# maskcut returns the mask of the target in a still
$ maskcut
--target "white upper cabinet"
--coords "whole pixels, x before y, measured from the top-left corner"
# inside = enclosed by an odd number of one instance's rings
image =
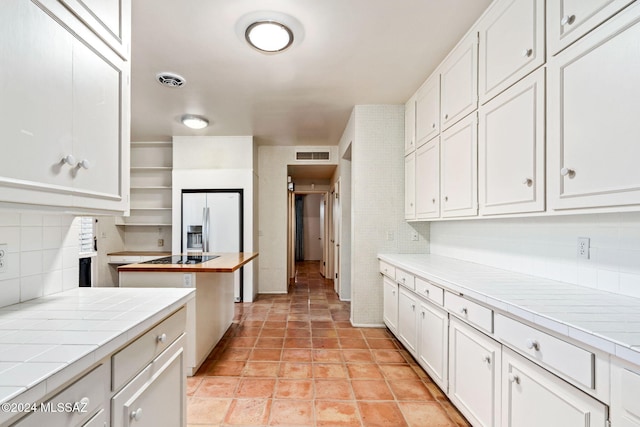
[[[437,71],[429,78],[417,92],[416,100],[415,127],[417,147],[419,147],[439,134],[440,130],[440,75]]]
[[[124,213],[128,209],[129,129],[129,64],[87,28],[59,2],[51,0],[35,3],[28,1],[6,0],[0,19],[0,55],[6,59],[0,68],[0,81],[6,82],[0,102],[0,130],[7,145],[12,147],[11,156],[0,156],[0,202],[71,208],[106,213]]]
[[[439,217],[440,213],[440,138],[436,137],[416,150],[415,157],[415,215],[417,219],[426,219]]]
[[[640,157],[640,128],[637,121],[640,116],[640,56],[637,51],[640,38],[640,3],[635,2],[621,14],[617,15],[557,55],[549,60],[548,71],[548,159],[548,200],[552,209],[561,209],[620,206],[640,204],[640,169],[637,161]]]
[[[416,154],[413,152],[405,157],[405,219],[414,219],[416,212]]]
[[[483,17],[479,24],[479,96],[481,104],[486,102],[540,66],[545,62],[545,43],[544,8],[545,2],[541,0],[500,0],[493,4],[487,15]]]
[[[472,216],[477,215],[477,114],[472,114],[441,134],[441,217],[449,217]]]
[[[449,127],[477,109],[478,99],[478,33],[474,31],[465,37],[449,55],[441,65],[441,125],[443,130]]]
[[[405,105],[405,155],[410,153],[414,151],[416,146],[416,98],[414,95]]]
[[[486,215],[544,211],[545,205],[544,164],[545,120],[545,69],[539,69],[480,108],[479,115],[479,168],[479,204],[480,214]]]
[[[130,4],[131,0],[58,0],[62,3],[70,10],[89,28],[104,42],[124,59],[129,59],[130,55],[131,19],[130,12]]]
[[[554,55],[574,42],[613,15],[632,2],[634,0],[555,0],[547,2],[547,43],[550,54]]]

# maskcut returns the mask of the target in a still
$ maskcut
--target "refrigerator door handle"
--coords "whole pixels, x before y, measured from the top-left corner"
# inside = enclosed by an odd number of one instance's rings
[[[202,212],[202,251],[206,253],[207,237],[207,209],[208,208],[204,207]]]
[[[206,247],[203,247],[203,252],[209,252],[210,250],[210,212],[209,207],[206,207],[206,219],[205,217],[206,223]]]

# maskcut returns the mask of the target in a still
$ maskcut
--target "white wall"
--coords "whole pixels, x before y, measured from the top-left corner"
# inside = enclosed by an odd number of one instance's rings
[[[0,306],[4,306],[78,287],[79,222],[74,222],[74,217],[70,215],[47,215],[6,211],[0,211],[0,243],[8,244],[6,259],[6,271],[0,274]]]
[[[258,196],[260,209],[259,214],[259,242],[260,264],[259,287],[260,293],[286,293],[288,284],[287,269],[287,166],[295,164],[337,164],[337,147],[304,147],[305,151],[310,150],[316,151],[329,149],[330,153],[330,162],[301,162],[295,160],[295,151],[301,147],[287,146],[258,146],[259,191]]]
[[[181,253],[181,195],[183,189],[243,189],[244,252],[257,252],[256,196],[257,188],[255,188],[257,177],[254,170],[255,162],[253,158],[255,150],[252,136],[236,137],[174,137],[173,141],[172,208],[172,253]],[[252,302],[259,291],[257,284],[257,280],[262,254],[244,267],[244,302]]]
[[[97,239],[98,252],[97,256],[92,262],[96,264],[94,268],[96,272],[92,285],[98,287],[115,287],[118,283],[118,278],[117,265],[112,265],[108,264],[108,253],[122,251],[125,247],[125,238],[128,234],[128,230],[123,227],[119,227],[115,225],[115,217],[98,217],[95,230]]]
[[[640,213],[617,213],[492,220],[477,220],[431,223],[431,253],[480,263],[504,269],[576,284],[640,298]],[[577,258],[577,237],[589,237],[591,245],[591,258],[587,260]]]
[[[351,322],[356,325],[382,325],[382,288],[379,274],[377,255],[384,252],[405,253],[423,253],[428,251],[429,225],[424,223],[410,225],[404,219],[404,132],[404,105],[360,105],[355,107],[352,118],[353,138],[351,154]],[[417,230],[420,236],[419,241],[411,241],[412,230]]]

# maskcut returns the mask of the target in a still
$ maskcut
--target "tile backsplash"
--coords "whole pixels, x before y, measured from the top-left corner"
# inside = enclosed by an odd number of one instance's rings
[[[617,213],[611,214],[571,215],[563,216],[440,222],[431,223],[430,238],[430,252],[436,254],[484,264],[504,269],[571,283],[640,298],[640,213]],[[590,259],[579,258],[577,252],[577,237],[590,237]]]
[[[0,307],[67,290],[78,286],[79,223],[72,215],[55,215],[24,213],[8,211],[0,211],[0,243],[7,243],[6,266],[5,271],[0,273]]]

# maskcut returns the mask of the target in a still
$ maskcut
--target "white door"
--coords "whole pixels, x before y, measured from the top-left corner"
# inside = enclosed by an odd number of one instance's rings
[[[340,295],[340,243],[341,221],[340,195],[339,191],[340,187],[340,182],[339,180],[334,184],[333,195],[333,235],[334,257],[334,289],[337,294]]]
[[[396,333],[398,321],[398,284],[393,280],[383,275],[383,321],[392,332]]]
[[[442,64],[441,69],[441,129],[446,129],[476,109],[478,102],[478,87],[477,83],[478,69],[478,41],[476,32],[472,32],[452,51]]]
[[[416,183],[415,179],[416,169],[416,155],[415,151],[405,156],[405,219],[415,219],[416,208],[415,203]]]
[[[606,426],[606,419],[607,407],[588,395],[506,348],[503,353],[502,366],[502,390],[503,394],[502,409],[502,427],[569,427]]]
[[[435,73],[419,88],[417,93],[415,119],[416,147],[419,147],[439,134],[440,130],[440,73]]]
[[[492,339],[471,327],[452,317],[450,321],[449,352],[449,396],[451,400],[472,424],[477,427],[499,426],[500,403],[501,345]]]
[[[398,336],[401,341],[413,356],[417,356],[417,351],[418,325],[417,321],[418,317],[418,305],[417,298],[409,291],[402,286],[399,286],[398,305]]]
[[[436,137],[416,150],[415,169],[415,199],[416,219],[436,218],[440,216],[440,138]]]
[[[206,194],[207,200],[206,202],[209,209],[209,251],[214,253],[217,252],[240,252],[240,229],[241,225],[240,210],[240,194],[235,192],[211,192]]]
[[[327,204],[327,194],[325,193],[321,196],[320,211],[320,233],[321,253],[320,268],[320,272],[323,277],[326,275],[326,269],[327,249],[325,244],[326,240],[325,233],[327,229],[325,222],[327,220],[327,216],[325,212]]]
[[[421,302],[419,309],[419,336],[418,361],[425,369],[434,382],[446,392],[448,383],[448,363],[447,359],[448,351],[448,313],[427,302]]]
[[[416,117],[416,101],[414,96],[405,104],[405,154],[408,154],[414,151],[416,144],[415,139],[416,131],[415,133]]]

